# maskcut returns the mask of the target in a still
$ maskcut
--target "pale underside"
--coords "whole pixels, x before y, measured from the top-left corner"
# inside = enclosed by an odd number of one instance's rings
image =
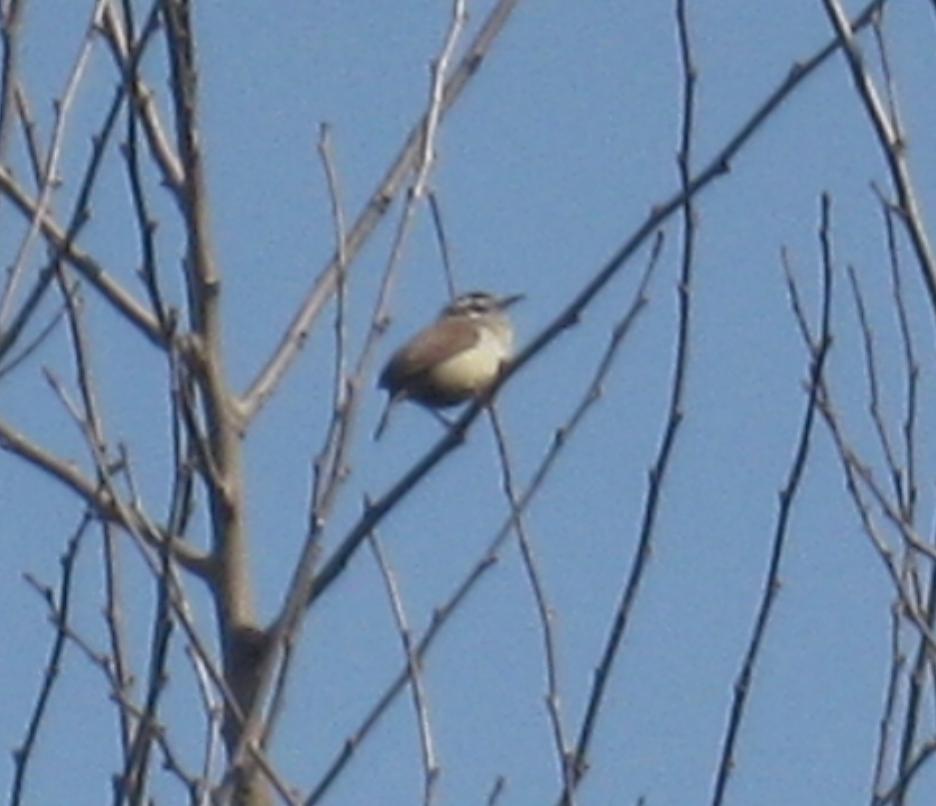
[[[454,406],[478,395],[496,379],[503,363],[509,357],[510,349],[484,327],[468,318],[453,318],[439,322],[419,334],[393,356],[381,375],[380,386],[388,391],[392,398],[407,399],[432,407]]]

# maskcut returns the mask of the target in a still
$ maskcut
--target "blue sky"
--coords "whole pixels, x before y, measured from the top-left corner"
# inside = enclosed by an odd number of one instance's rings
[[[853,266],[863,288],[882,366],[882,406],[897,439],[905,393],[883,231],[871,181],[889,189],[885,164],[840,56],[811,76],[763,126],[722,177],[699,196],[690,359],[682,423],[660,504],[651,559],[599,718],[579,803],[709,803],[734,684],[761,596],[778,506],[805,407],[808,360],[791,313],[779,253],[786,248],[810,316],[818,317],[820,193],[832,197],[836,287],[828,375],[832,399],[855,446],[878,475],[884,470],[869,419],[864,354],[844,268]],[[548,324],[657,205],[676,191],[681,88],[673,2],[545,2],[523,2],[440,131],[432,186],[439,196],[458,286],[527,294],[515,317],[521,346]],[[230,4],[198,3],[197,30],[212,227],[223,283],[227,362],[234,389],[247,386],[335,246],[328,195],[315,147],[321,122],[330,124],[343,202],[350,217],[364,205],[427,102],[429,69],[449,23],[450,3],[287,2]],[[850,804],[868,799],[890,661],[892,584],[856,517],[828,431],[820,421],[791,522],[779,596],[759,660],[726,802]],[[673,217],[643,310],[593,408],[526,515],[555,625],[562,717],[569,736],[576,736],[616,602],[633,559],[651,466],[664,427],[674,353],[681,230]],[[439,764],[438,803],[482,803],[500,774],[508,780],[502,803],[552,803],[561,789],[547,718],[540,627],[516,545],[512,541],[432,649],[423,672]],[[304,791],[312,787],[403,662],[400,645],[375,562],[365,549],[310,613],[271,755],[287,781]],[[311,464],[329,417],[332,336],[329,317],[320,321],[276,396],[256,421],[245,443],[251,542],[259,611],[272,617],[301,545],[307,518]],[[395,509],[378,530],[417,632],[479,559],[508,512],[491,427],[479,417],[465,446],[452,454]],[[721,0],[690,4],[692,42],[699,78],[692,161],[703,166],[790,70],[832,36],[821,0],[766,4]],[[22,580],[23,571],[54,584],[62,547],[81,512],[69,492],[0,453],[0,603],[12,652],[4,653],[0,738],[7,749],[20,743],[51,636],[42,602]],[[524,486],[589,382],[612,329],[628,307],[649,255],[644,247],[570,329],[513,377],[498,397],[518,482]],[[155,514],[166,509],[169,462],[164,360],[87,290],[87,312],[108,435],[127,444],[143,498]],[[31,773],[28,803],[103,803],[117,759],[113,713],[101,675],[71,647]],[[890,4],[885,27],[925,223],[934,188],[933,10],[922,3]],[[323,539],[327,557],[360,513],[362,496],[382,493],[440,438],[438,423],[415,407],[401,407],[381,444],[369,441],[382,400],[368,387],[350,461],[353,470]],[[410,804],[422,797],[418,739],[410,696],[399,696],[326,802]],[[74,389],[67,334],[61,329],[28,364],[0,382],[0,418],[89,470],[84,442],[41,375],[48,366]],[[41,134],[46,138],[92,4],[27,6],[21,71]],[[380,343],[378,361],[434,315],[447,294],[428,208],[421,205],[397,275],[390,328]],[[140,297],[138,244],[122,164],[112,145],[79,243]],[[912,255],[902,242],[903,273],[920,363],[918,529],[926,535],[932,518],[932,318]],[[69,122],[54,210],[64,216],[117,78],[99,41]],[[400,212],[398,203],[350,269],[348,314],[352,349],[358,348]],[[164,716],[173,739],[195,766],[204,740],[191,674],[177,645]],[[105,647],[97,533],[83,547],[76,573],[75,625],[94,647]],[[140,670],[148,644],[153,589],[131,545],[125,545],[127,624]],[[151,184],[167,294],[178,300],[182,233],[169,197]],[[11,263],[26,225],[0,201],[3,264]],[[161,45],[143,63],[165,110],[166,90]],[[212,611],[197,581],[188,586],[204,633],[212,635]],[[909,801],[931,803],[936,782],[924,771]],[[157,774],[157,802],[181,797],[176,781]],[[467,42],[493,4],[471,1]],[[25,177],[21,140],[14,138],[5,161]],[[203,511],[192,538],[204,540]],[[4,789],[13,765],[0,767]]]

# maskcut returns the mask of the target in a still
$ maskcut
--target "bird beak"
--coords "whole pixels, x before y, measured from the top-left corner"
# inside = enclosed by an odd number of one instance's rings
[[[525,299],[525,294],[515,294],[503,297],[498,300],[498,308],[505,309]]]

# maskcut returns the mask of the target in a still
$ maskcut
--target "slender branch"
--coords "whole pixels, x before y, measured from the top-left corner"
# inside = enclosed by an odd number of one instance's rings
[[[41,187],[42,179],[42,166],[45,162],[43,155],[43,149],[39,142],[39,137],[37,133],[37,127],[24,88],[18,83],[13,86],[14,99],[17,114],[26,148],[28,162],[37,187]]]
[[[346,458],[349,447],[354,403],[354,385],[347,383],[346,357],[347,345],[346,306],[346,256],[344,251],[346,224],[336,168],[334,164],[329,126],[323,124],[320,129],[318,150],[326,177],[331,206],[339,268],[337,276],[335,317],[334,322],[334,359],[331,414],[321,448],[314,461],[313,487],[310,502],[310,534],[317,534],[323,527],[325,519],[335,500],[339,486],[348,476]]]
[[[822,194],[820,236],[822,251],[821,269],[822,287],[818,342],[810,348],[808,395],[794,453],[786,479],[780,493],[768,568],[752,632],[734,686],[734,694],[720,756],[712,801],[713,806],[717,806],[724,802],[730,777],[736,766],[735,747],[745,714],[754,673],[780,587],[780,569],[789,533],[789,526],[794,504],[809,457],[818,407],[818,400],[824,367],[831,341],[831,305],[833,284],[831,240],[831,203],[828,195]],[[783,262],[791,299],[797,299],[795,284],[789,266]]]
[[[145,803],[147,778],[152,748],[157,735],[154,727],[157,723],[158,705],[168,681],[168,665],[170,640],[173,629],[170,586],[172,570],[170,552],[163,550],[161,554],[161,572],[156,580],[156,611],[154,615],[154,626],[151,640],[148,685],[145,702],[131,746],[126,754],[126,761],[119,785],[121,791],[125,794],[128,803]]]
[[[165,185],[178,193],[184,182],[184,169],[173,149],[156,105],[153,91],[146,85],[139,73],[138,60],[134,54],[140,45],[134,45],[133,32],[130,24],[132,7],[127,0],[123,0],[124,20],[122,25],[114,3],[108,5],[104,13],[102,30],[118,68],[129,79],[134,105],[134,117],[140,118],[150,152],[161,172]],[[162,0],[154,0],[140,39],[147,39],[149,26],[156,27]]]
[[[920,369],[916,356],[902,284],[902,273],[893,218],[894,213],[880,189],[872,186],[880,204],[886,236],[891,273],[892,292],[900,330],[905,380],[904,413],[902,427],[905,473],[901,481],[899,502],[904,520],[912,524],[915,519],[917,496],[916,426],[918,417],[918,385]],[[897,761],[899,774],[903,776],[909,771],[917,738],[917,732],[926,704],[926,668],[933,662],[925,640],[917,640],[916,655],[908,680],[908,689],[903,707],[903,729],[898,746]],[[932,628],[936,623],[936,562],[930,568],[927,608],[928,622]],[[904,788],[898,786],[896,802],[902,806],[906,794]],[[882,791],[883,771],[875,779],[874,792]],[[882,727],[881,745],[888,739]]]
[[[919,773],[922,768],[936,753],[936,739],[931,739],[924,744],[901,772],[900,777],[890,790],[882,795],[873,797],[872,806],[886,806],[891,803],[897,804],[901,803],[908,787],[911,782]]]
[[[655,231],[688,201],[729,170],[730,162],[743,148],[753,135],[803,80],[810,75],[836,51],[839,40],[833,40],[804,62],[796,63],[787,76],[755,110],[710,162],[683,188],[653,207],[645,219],[591,280],[557,316],[521,351],[486,397],[470,405],[449,431],[382,497],[378,499],[351,530],[320,571],[312,592],[313,601],[339,576],[370,530],[376,527],[385,515],[437,464],[463,441],[466,431],[500,387],[562,334],[581,320],[585,311],[594,299]],[[856,18],[855,28],[866,25],[872,16],[887,0],[873,0]]]
[[[429,197],[429,203],[438,244],[449,298],[454,299],[457,295],[458,285],[455,280],[452,263],[444,226],[440,203],[436,192],[430,190]]]
[[[547,688],[545,699],[546,708],[552,732],[552,738],[561,779],[563,799],[572,806],[574,799],[575,776],[570,745],[561,712],[557,647],[553,628],[554,612],[549,603],[527,528],[521,512],[513,478],[513,471],[507,444],[506,434],[495,406],[491,404],[487,410],[495,437],[500,463],[503,490],[512,514],[513,528],[516,535],[524,570],[533,598],[541,633]]]
[[[329,128],[322,125],[318,147],[326,176],[333,219],[338,263],[336,290],[336,308],[334,325],[335,337],[335,359],[333,381],[333,410],[339,413],[343,404],[346,369],[345,364],[345,355],[347,342],[346,313],[346,279],[347,257],[345,253],[346,225],[344,207],[341,198],[340,187],[333,156]],[[332,422],[331,434],[337,433],[340,420],[336,417]],[[335,475],[334,468],[331,475]]]
[[[443,604],[434,610],[432,623],[416,644],[416,657],[420,664],[440,632],[498,560],[498,554],[511,534],[516,517],[524,512],[549,476],[564,448],[570,444],[579,427],[601,397],[599,391],[636,319],[647,303],[647,287],[662,250],[663,238],[658,235],[646,268],[631,303],[622,319],[614,328],[606,348],[599,360],[591,381],[568,419],[556,430],[546,454],[517,503],[478,560]],[[359,725],[347,739],[306,801],[307,806],[319,802],[351,761],[357,748],[371,732],[399,693],[404,689],[409,678],[407,665],[396,675]],[[492,796],[494,801],[504,788],[502,776]]]
[[[345,267],[344,245],[345,239],[345,220],[338,176],[333,154],[329,127],[323,123],[320,129],[318,148],[328,186],[340,270],[337,289],[334,329],[335,339],[335,356],[332,383],[332,409],[322,446],[313,463],[313,478],[307,534],[294,574],[271,632],[271,651],[280,646],[281,654],[276,665],[272,656],[266,659],[269,667],[264,666],[264,680],[267,673],[274,678],[267,708],[262,718],[249,714],[246,735],[250,729],[259,737],[259,746],[267,746],[281,712],[294,655],[293,650],[301,628],[304,606],[321,551],[319,542],[341,486],[348,476],[346,461],[351,439],[356,385],[346,379],[345,354],[347,349]]]
[[[0,44],[2,44],[2,61],[0,61],[0,163],[5,163],[10,133],[14,118],[14,92],[18,82],[20,33],[22,29],[23,10],[26,4],[25,0],[10,0],[0,7]]]
[[[858,319],[865,358],[865,373],[868,386],[868,410],[894,489],[894,493],[902,509],[904,508],[902,489],[903,472],[899,465],[894,447],[888,433],[881,408],[881,403],[878,379],[878,369],[874,337],[869,315],[865,305],[859,282],[853,266],[848,265],[847,273]]]
[[[225,704],[212,685],[212,676],[198,654],[188,646],[185,651],[194,669],[196,680],[206,716],[205,747],[201,772],[202,786],[193,800],[201,806],[209,806],[207,782],[214,780],[214,771],[221,764],[222,730]]]
[[[506,789],[507,779],[502,775],[498,775],[486,800],[487,806],[496,806]]]
[[[188,570],[202,576],[211,572],[206,556],[186,542],[175,537],[169,537],[161,530],[151,525],[134,510],[113,499],[108,491],[100,489],[76,468],[73,464],[51,454],[0,419],[0,450],[11,452],[66,486],[95,511],[97,516],[114,522],[133,533],[139,533],[152,547],[159,547],[166,539],[170,540],[171,549],[177,562]]]
[[[163,346],[165,342],[157,320],[92,257],[72,243],[72,236],[58,226],[48,214],[39,219],[43,235],[55,251],[59,254],[91,285],[138,331],[154,345]],[[51,269],[45,269],[7,327],[0,332],[0,358],[4,355],[15,342],[52,279]],[[0,193],[4,194],[23,215],[34,218],[37,210],[36,204],[13,178],[6,168],[0,165]]]
[[[152,310],[163,332],[170,338],[175,328],[175,315],[170,313],[165,304],[157,272],[155,233],[157,225],[149,211],[142,173],[141,158],[139,151],[139,120],[142,112],[139,106],[134,106],[127,115],[126,139],[120,150],[125,162],[139,235],[142,263],[139,271],[148,294]],[[127,48],[125,42],[122,51],[124,58],[122,64],[129,73],[126,78],[137,93],[140,83],[138,59],[126,59]],[[109,5],[105,14],[105,30],[111,31],[110,40],[122,39],[123,31],[115,20],[116,12],[113,5]],[[133,9],[131,0],[122,0],[126,38],[131,42],[135,41]],[[153,13],[147,22],[154,26],[158,16]]]
[[[825,383],[820,383],[817,402],[824,421],[831,436],[840,462],[847,489],[860,520],[864,532],[885,568],[900,601],[904,614],[917,631],[921,639],[926,642],[928,652],[936,652],[936,636],[921,605],[918,593],[906,580],[899,563],[894,559],[894,552],[882,535],[872,515],[870,506],[862,494],[862,485],[872,495],[888,519],[910,545],[917,550],[926,551],[931,558],[936,557],[936,552],[913,535],[909,526],[903,523],[875,481],[870,471],[859,459],[843,431],[839,419],[834,410]]]
[[[0,366],[0,382],[6,376],[10,374],[18,367],[24,364],[32,355],[36,353],[63,320],[65,309],[62,304],[53,314],[35,337],[21,348],[20,352],[10,358],[4,365]]]
[[[0,166],[0,190],[30,222],[29,233],[40,232],[55,249],[54,260],[63,257],[133,325],[155,344],[165,347],[165,338],[154,318],[94,261],[74,247],[74,241],[89,217],[89,201],[110,135],[116,123],[126,92],[126,81],[122,81],[116,90],[100,133],[92,141],[92,153],[79,186],[70,222],[64,231],[57,227],[48,212],[48,199],[42,200],[49,187],[49,166],[55,164],[51,153],[46,157],[39,200],[34,201],[23,191],[6,169]],[[0,359],[9,350],[22,333],[53,278],[52,269],[41,272],[14,317],[0,328]],[[139,60],[155,29],[153,22],[154,10],[131,57],[134,64]],[[16,272],[15,266],[9,280],[14,281]],[[7,285],[11,292],[14,282]]]
[[[904,417],[902,427],[905,476],[901,481],[900,499],[902,509],[908,522],[913,522],[916,509],[917,491],[916,457],[917,449],[915,435],[918,415],[917,406],[920,368],[917,359],[903,289],[902,274],[893,219],[893,209],[886,201],[879,189],[874,187],[881,206],[883,222],[885,229],[890,267],[892,292],[900,330],[905,379],[904,404]]]
[[[69,74],[64,91],[56,104],[54,124],[43,170],[39,196],[36,205],[36,210],[26,234],[20,244],[12,267],[9,271],[6,284],[0,297],[0,328],[6,324],[19,280],[25,270],[30,250],[50,205],[53,191],[59,184],[58,171],[67,120],[89,61],[95,33],[98,28],[103,8],[110,0],[96,0],[93,10],[74,64]]]
[[[424,117],[424,129],[416,172],[416,176],[412,189],[412,196],[419,201],[427,192],[429,176],[435,161],[437,132],[442,115],[445,96],[445,79],[456,45],[467,23],[468,18],[466,0],[453,0],[451,20],[440,55],[431,66],[431,75],[430,94],[427,111]]]
[[[39,692],[28,723],[24,740],[13,752],[15,768],[10,800],[11,806],[19,806],[23,800],[27,772],[38,737],[41,723],[49,704],[60,671],[65,645],[68,638],[72,582],[75,564],[81,540],[92,520],[90,513],[86,511],[79,525],[68,541],[60,560],[62,572],[57,596],[50,588],[40,587],[55,626],[55,634],[43,674]]]
[[[424,782],[423,793],[423,805],[428,806],[433,802],[440,770],[435,751],[428,711],[427,696],[423,686],[420,662],[414,651],[413,639],[395,575],[392,570],[376,535],[372,532],[368,537],[368,542],[384,583],[405,657],[419,733]]]
[[[100,489],[108,489],[110,472],[106,459],[107,445],[92,368],[90,350],[83,317],[83,305],[78,284],[69,282],[66,269],[61,261],[56,261],[56,277],[67,315],[76,378],[81,395],[82,411],[78,418],[97,470],[96,486]],[[122,600],[118,569],[118,544],[112,523],[105,521],[101,523],[103,538],[102,549],[105,580],[105,616],[108,632],[113,669],[114,685],[119,687],[119,703],[132,703],[131,696],[133,676],[123,623]],[[127,760],[132,729],[127,707],[117,707],[121,745]],[[168,541],[162,540],[163,553],[170,554]],[[111,488],[112,497],[117,494]]]
[[[878,730],[878,744],[871,790],[876,793],[882,791],[889,749],[891,745],[898,699],[901,689],[901,683],[906,667],[906,658],[901,649],[900,642],[901,623],[899,600],[891,607],[891,626],[890,665],[887,688]]]
[[[249,422],[274,392],[303,345],[313,324],[336,287],[338,267],[337,256],[329,261],[307,294],[276,347],[241,398],[242,416]],[[418,160],[425,130],[425,120],[420,120],[411,130],[397,157],[348,231],[345,245],[346,265],[350,265],[386,213]],[[441,119],[455,103],[470,80],[478,71],[485,57],[518,4],[520,0],[498,0],[463,57],[445,85],[439,114]]]
[[[650,471],[641,527],[629,574],[626,579],[596,671],[572,756],[573,788],[577,787],[589,769],[588,754],[614,661],[619,652],[650,556],[656,518],[659,511],[661,493],[680,425],[683,419],[683,400],[689,361],[692,303],[691,293],[695,250],[696,216],[693,201],[691,172],[695,111],[695,91],[697,71],[693,61],[687,11],[684,0],[677,0],[675,8],[683,74],[683,97],[679,152],[677,159],[682,201],[682,247],[680,276],[677,289],[678,311],[676,350],[673,367],[668,411],[656,458]],[[559,798],[563,806],[571,806],[568,795]]]
[[[897,121],[889,119],[872,78],[866,68],[862,54],[854,36],[858,26],[849,23],[846,13],[838,0],[822,0],[828,16],[851,72],[853,80],[884,154],[897,195],[901,218],[908,233],[929,295],[932,312],[936,317],[936,262],[913,185],[911,172],[908,164],[906,144],[899,129]]]

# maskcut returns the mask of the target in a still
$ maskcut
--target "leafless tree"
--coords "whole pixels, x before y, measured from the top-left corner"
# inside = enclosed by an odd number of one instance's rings
[[[97,0],[86,4],[84,30],[67,32],[75,54],[66,82],[49,97],[38,97],[23,51],[48,47],[29,26],[39,4],[1,0],[3,57],[0,93],[0,246],[7,269],[0,286],[0,393],[44,400],[29,428],[0,403],[0,478],[29,479],[37,494],[19,508],[44,507],[48,488],[60,488],[73,525],[61,535],[60,569],[18,569],[43,603],[50,625],[48,657],[34,670],[38,688],[14,756],[10,803],[28,803],[31,771],[42,748],[61,741],[45,727],[56,691],[77,668],[92,669],[113,710],[118,755],[111,784],[114,803],[151,803],[163,791],[183,791],[191,803],[318,803],[337,786],[400,693],[412,697],[423,803],[439,802],[447,755],[438,748],[426,656],[440,635],[458,632],[457,614],[513,541],[536,625],[545,690],[543,742],[554,770],[553,796],[564,805],[582,801],[603,721],[620,716],[608,695],[665,522],[691,400],[701,206],[708,188],[732,185],[731,168],[816,74],[838,70],[849,77],[884,166],[868,202],[878,205],[890,296],[885,306],[867,304],[862,267],[840,264],[836,250],[838,199],[811,185],[818,221],[814,270],[778,242],[776,273],[787,281],[790,331],[800,336],[803,377],[799,423],[790,433],[759,594],[737,608],[753,616],[734,679],[724,682],[724,724],[712,761],[711,803],[729,800],[734,771],[744,758],[744,727],[758,687],[798,503],[812,467],[834,465],[868,544],[880,559],[893,604],[889,673],[869,794],[872,803],[907,803],[936,746],[931,704],[936,680],[936,542],[928,524],[928,444],[932,317],[936,315],[936,267],[896,92],[900,76],[891,68],[885,0],[875,0],[850,15],[838,0],[816,0],[826,15],[825,43],[798,59],[715,148],[698,157],[699,83],[690,3],[673,0],[679,77],[676,178],[669,192],[645,195],[643,220],[620,229],[616,248],[531,335],[491,392],[470,405],[380,494],[349,500],[377,453],[362,422],[373,385],[375,358],[393,309],[396,278],[420,222],[431,222],[449,294],[458,288],[436,183],[445,127],[468,86],[485,93],[485,62],[510,49],[511,18],[528,10],[517,0],[496,0],[477,10],[469,0],[453,0],[428,72],[421,111],[368,199],[350,215],[336,132],[322,122],[308,159],[319,163],[333,231],[331,257],[309,277],[289,316],[266,323],[276,341],[244,376],[229,299],[231,278],[214,237],[217,206],[206,158],[225,132],[205,129],[203,80],[214,68],[201,46],[199,4],[185,0]],[[587,684],[564,677],[552,593],[539,556],[534,503],[548,496],[546,483],[594,413],[667,262],[675,267],[672,342],[655,354],[669,374],[636,525],[613,601],[589,617],[606,631]],[[289,709],[301,639],[313,658],[328,656],[337,640],[312,623],[318,609],[347,607],[339,580],[371,555],[401,652],[357,724],[342,724],[343,745],[305,748],[317,772],[301,781],[286,772],[274,738]],[[423,625],[410,611],[382,532],[486,422],[493,437],[500,492],[492,489],[489,509],[502,522]],[[311,455],[305,529],[294,556],[280,556],[276,611],[264,618],[255,600],[258,558],[269,543],[251,528],[251,442],[266,439],[262,416],[284,393],[308,341],[317,353],[314,381],[328,414],[301,423],[319,441]],[[523,369],[551,365],[560,338],[612,299],[612,282],[626,276],[630,285],[569,411],[558,420],[537,465],[524,473],[497,395],[510,393]],[[842,393],[833,369],[840,344],[858,352],[866,381],[863,401]],[[149,424],[126,439],[108,420],[116,401],[139,400]],[[98,115],[88,153],[79,161],[68,153],[77,116]],[[500,801],[510,781],[509,763],[496,779],[478,784],[491,803]],[[74,614],[100,607],[104,644]],[[97,198],[122,197],[126,216],[98,216]],[[132,226],[135,255],[116,254],[108,244]],[[53,100],[54,115],[45,132],[33,110]],[[884,314],[896,324],[882,340],[874,320]],[[90,113],[81,95],[100,87]],[[583,706],[575,720],[563,704],[571,699]],[[383,250],[379,266],[364,255]],[[854,312],[849,325],[834,309]]]

